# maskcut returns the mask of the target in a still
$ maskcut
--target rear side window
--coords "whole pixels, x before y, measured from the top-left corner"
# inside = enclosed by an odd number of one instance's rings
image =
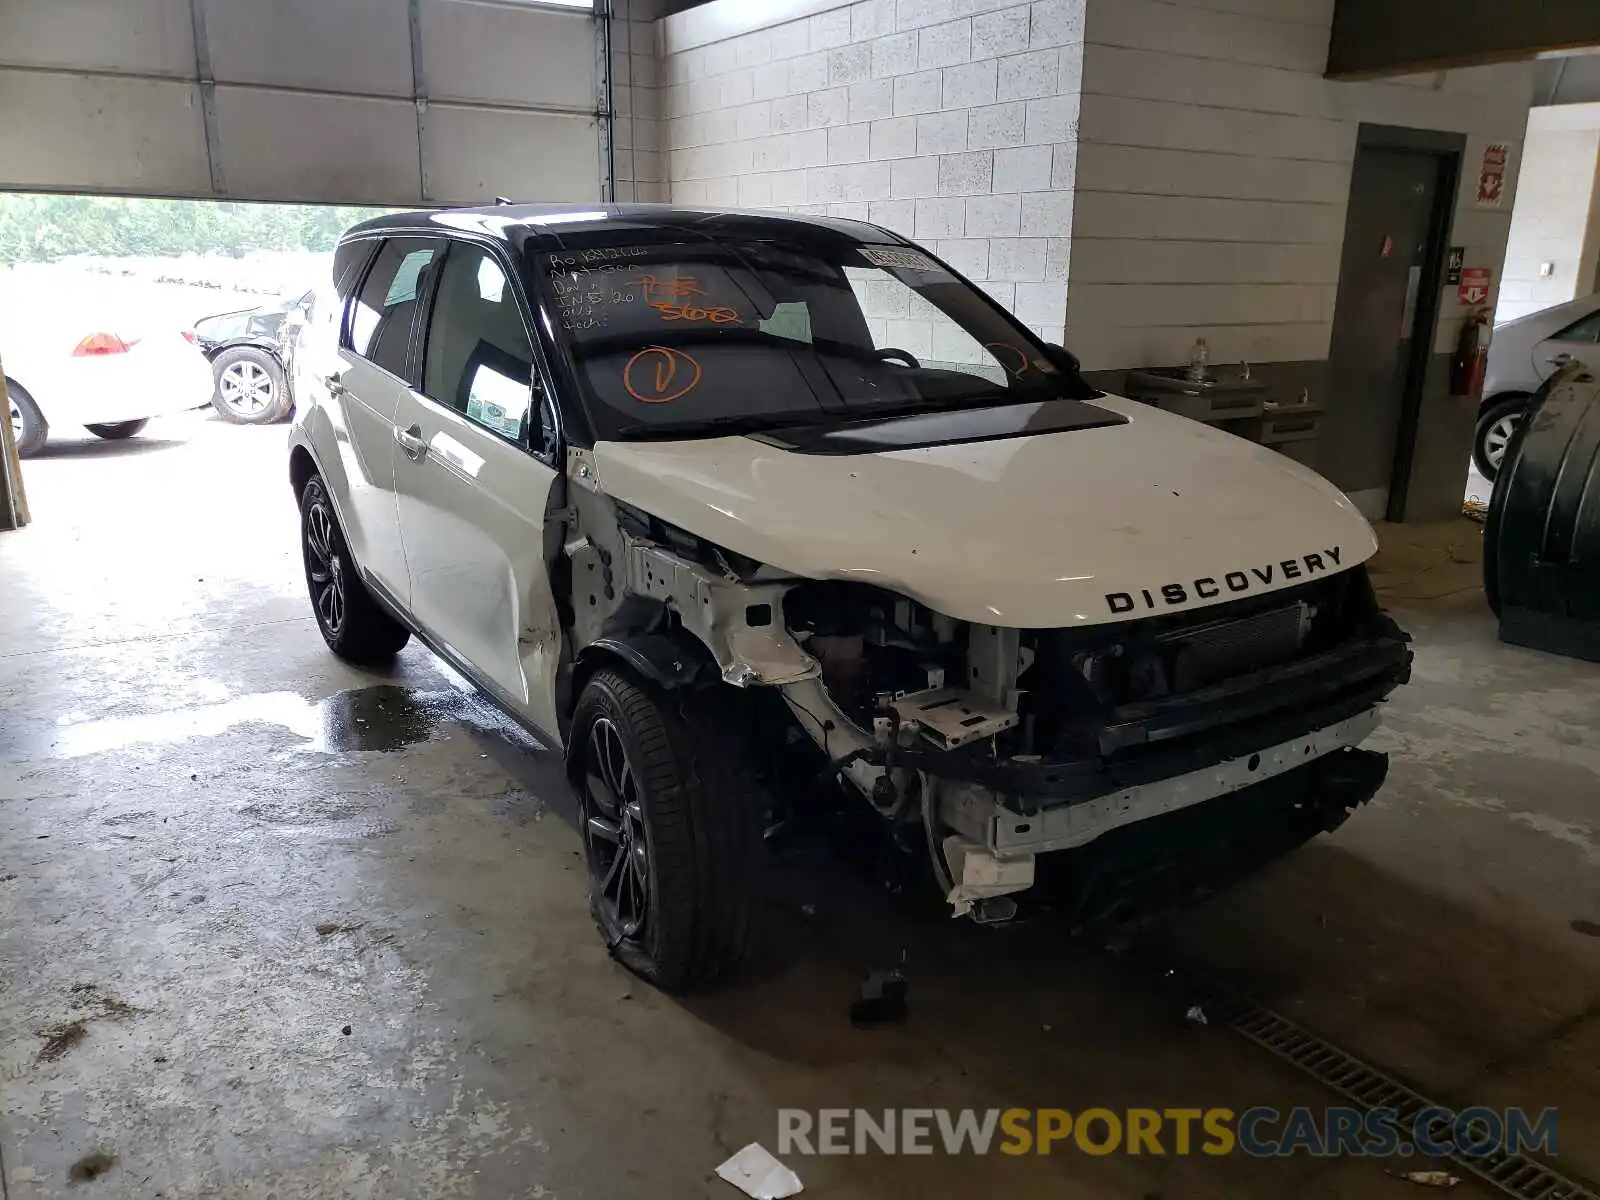
[[[350,348],[370,362],[403,379],[406,375],[406,361],[412,320],[429,271],[441,252],[443,243],[435,239],[397,238],[384,242],[352,308],[350,320]]]
[[[334,253],[333,278],[337,294],[341,301],[346,300],[359,282],[362,270],[368,262],[377,243],[371,240],[357,240],[340,244]]]
[[[453,244],[442,268],[428,332],[422,389],[430,398],[465,415],[470,420],[512,441],[521,441],[527,429],[532,391],[533,350],[513,291],[501,264],[488,251],[467,243]]]
[[[1555,336],[1555,340],[1600,344],[1600,309],[1568,327]]]

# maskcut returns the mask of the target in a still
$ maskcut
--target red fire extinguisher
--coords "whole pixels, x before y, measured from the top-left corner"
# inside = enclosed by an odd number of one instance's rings
[[[1489,314],[1487,309],[1479,309],[1469,314],[1460,332],[1450,371],[1450,391],[1453,395],[1478,397],[1484,384],[1490,336]]]

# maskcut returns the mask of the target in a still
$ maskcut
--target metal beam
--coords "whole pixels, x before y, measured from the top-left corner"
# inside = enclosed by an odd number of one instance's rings
[[[615,156],[615,96],[613,74],[613,28],[614,12],[611,0],[595,0],[593,11],[596,37],[596,109],[601,201],[615,203],[617,183]]]
[[[408,19],[413,86],[413,100],[416,112],[418,151],[419,194],[424,203],[433,199],[428,160],[428,121],[427,116],[429,100],[424,63],[424,51],[420,8],[421,0],[408,0]]]
[[[225,195],[227,189],[221,157],[215,97],[215,82],[212,71],[206,24],[205,0],[189,0],[195,52],[196,74],[201,102],[207,161],[212,191],[219,196]]]
[[[1329,78],[1348,79],[1429,71],[1498,62],[1528,60],[1543,52],[1600,47],[1600,4],[1593,0],[1434,0],[1337,0],[1326,72]]]

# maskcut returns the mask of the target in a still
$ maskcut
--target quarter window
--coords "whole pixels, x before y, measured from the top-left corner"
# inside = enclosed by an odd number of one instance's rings
[[[353,307],[350,332],[350,348],[374,364],[402,378],[406,377],[406,362],[411,326],[419,295],[423,289],[424,273],[432,267],[440,252],[441,243],[431,239],[397,238],[385,243],[365,281]]]
[[[526,327],[505,273],[495,256],[476,246],[460,242],[452,246],[441,271],[428,334],[422,388],[430,398],[465,415],[470,420],[506,438],[522,443],[527,432],[532,395],[533,355]]]
[[[1563,330],[1553,340],[1600,344],[1600,309]]]

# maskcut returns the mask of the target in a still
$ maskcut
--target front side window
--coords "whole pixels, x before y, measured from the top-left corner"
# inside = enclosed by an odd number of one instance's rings
[[[432,266],[443,248],[437,239],[393,238],[385,242],[366,278],[352,308],[350,323],[350,348],[374,364],[404,379],[406,373],[407,350],[413,318],[423,284],[424,273]]]
[[[535,252],[534,270],[600,439],[657,436],[865,418],[970,406],[1026,403],[1097,394],[1036,339],[983,296],[915,247],[868,244],[829,230],[700,241],[666,230],[636,230],[637,243],[572,244],[564,250]]]
[[[532,396],[533,354],[524,321],[505,273],[493,254],[468,243],[453,243],[443,265],[429,325],[424,361],[423,390],[429,397],[499,435],[520,442],[526,436]]]

